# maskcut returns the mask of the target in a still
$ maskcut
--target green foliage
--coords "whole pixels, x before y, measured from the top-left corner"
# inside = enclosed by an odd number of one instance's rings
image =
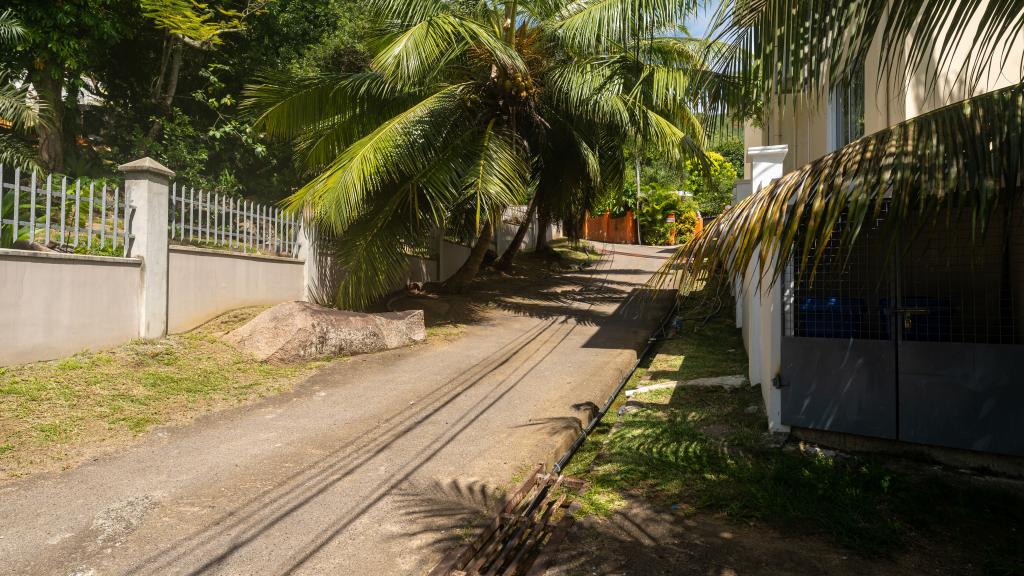
[[[686,163],[687,178],[684,188],[691,193],[701,213],[707,215],[716,215],[722,213],[726,207],[732,203],[733,187],[737,178],[737,173],[732,163],[716,152],[706,153],[707,162],[706,171],[697,161],[691,160]]]
[[[673,190],[667,190],[656,185],[652,185],[642,189],[639,216],[643,243],[651,245],[668,245],[672,239],[675,231],[674,243],[683,243],[692,237],[697,217],[696,205]],[[675,222],[667,222],[668,215],[675,215]]]
[[[744,172],[745,146],[743,139],[739,136],[733,136],[724,139],[712,146],[711,150],[723,156],[734,168],[737,177],[742,177]]]
[[[667,35],[698,3],[653,1],[637,6],[630,0],[614,0],[593,4],[568,1],[500,3],[376,0],[369,2],[373,29],[366,41],[372,52],[367,71],[346,74],[270,75],[249,89],[247,106],[259,115],[258,123],[270,136],[295,139],[302,167],[318,175],[287,200],[292,210],[309,209],[338,242],[334,255],[346,270],[337,304],[362,306],[394,287],[407,266],[403,246],[423,245],[434,226],[468,229],[473,237],[484,221],[495,219],[510,202],[524,202],[532,190],[543,215],[576,220],[604,194],[623,186],[623,146],[642,141],[644,149],[672,163],[701,154],[702,127],[690,105],[695,101],[689,79],[704,69],[690,39]],[[510,9],[519,27],[502,27]]]
[[[39,2],[35,0],[9,0],[7,4],[17,17],[24,31],[20,37],[16,49],[0,57],[10,71],[20,67],[20,71],[38,70],[51,75],[80,72],[88,69],[95,59],[105,56],[107,48],[130,31],[130,27],[138,23],[130,16],[138,10],[131,0],[70,0],[59,2]]]
[[[145,16],[150,19],[159,27],[171,33],[195,42],[202,46],[215,46],[223,42],[221,36],[227,32],[240,30],[243,26],[244,13],[226,7],[227,2],[221,2],[219,6],[212,7],[208,4],[200,3],[194,0],[140,0],[140,5]]]

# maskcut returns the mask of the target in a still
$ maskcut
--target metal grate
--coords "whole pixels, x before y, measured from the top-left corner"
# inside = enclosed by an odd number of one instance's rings
[[[827,242],[813,245],[808,263],[794,263],[789,266],[785,279],[787,294],[786,319],[787,335],[801,337],[824,338],[848,338],[882,340],[890,338],[890,320],[884,310],[891,298],[892,282],[886,258],[889,243],[882,238],[881,226],[888,211],[887,203],[877,220],[864,231],[844,260],[839,237],[846,222],[842,218]],[[811,262],[820,257],[816,272],[811,275]],[[803,238],[798,236],[798,242],[803,243]]]
[[[899,243],[883,239],[882,226],[888,211],[887,205],[880,218],[858,239],[845,262],[840,252],[839,237],[843,221],[826,244],[813,246],[812,258],[820,254],[821,260],[813,280],[806,266],[791,264],[786,273],[785,334],[796,337],[883,340],[899,337],[903,341],[962,343],[1015,344],[1024,342],[1024,312],[1014,305],[1016,294],[1024,291],[1024,230],[1021,207],[1007,207],[995,211],[983,233],[974,229],[971,213],[944,212],[924,222],[908,222],[901,226]]]
[[[1015,344],[1022,341],[1015,327],[1024,325],[1015,315],[1014,292],[1024,289],[1024,236],[1019,209],[995,210],[984,232],[974,230],[971,213],[941,215],[919,227],[920,231],[908,244],[905,255],[901,257],[900,282],[900,306],[896,311],[896,321],[901,338],[908,341],[1004,344]]]

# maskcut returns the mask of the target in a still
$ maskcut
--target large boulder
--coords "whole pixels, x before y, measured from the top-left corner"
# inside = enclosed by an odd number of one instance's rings
[[[244,325],[228,333],[225,339],[262,360],[278,363],[290,363],[346,355],[365,354],[407,346],[426,339],[423,311],[417,310],[376,314],[370,314],[324,308],[310,303],[297,301],[279,304],[263,312]]]

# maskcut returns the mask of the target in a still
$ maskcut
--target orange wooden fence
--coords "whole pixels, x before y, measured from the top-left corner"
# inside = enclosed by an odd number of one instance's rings
[[[632,211],[627,211],[624,216],[616,218],[611,217],[610,213],[594,216],[587,215],[584,220],[583,237],[588,240],[626,244],[637,244],[636,220]]]

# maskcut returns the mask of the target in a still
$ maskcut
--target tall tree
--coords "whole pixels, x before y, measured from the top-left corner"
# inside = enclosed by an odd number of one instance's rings
[[[702,155],[700,123],[690,108],[689,70],[672,65],[673,39],[649,41],[643,55],[621,49],[642,32],[647,39],[678,24],[698,3],[690,0],[605,0],[599,3],[564,0],[526,0],[493,3],[470,0],[370,0],[378,35],[367,42],[378,47],[367,72],[306,78],[270,77],[250,89],[248,106],[260,113],[259,125],[273,136],[297,139],[305,166],[319,174],[288,200],[291,209],[307,209],[339,239],[337,257],[346,270],[337,304],[361,307],[395,286],[408,264],[402,246],[422,244],[433,229],[467,221],[475,253],[448,286],[459,290],[477,271],[491,233],[506,206],[526,201],[527,191],[535,188],[541,207],[553,214],[579,214],[604,186],[622,186],[622,144],[639,137],[671,159]]]
[[[36,125],[41,163],[49,170],[62,170],[64,162],[64,116],[66,106],[64,100],[69,78],[75,79],[95,61],[105,56],[109,46],[127,32],[124,13],[131,13],[138,9],[131,0],[64,0],[60,2],[38,2],[34,0],[10,0],[9,5],[18,18],[25,31],[14,50],[2,57],[8,68],[20,69],[34,89],[38,98],[49,110],[50,121]]]

